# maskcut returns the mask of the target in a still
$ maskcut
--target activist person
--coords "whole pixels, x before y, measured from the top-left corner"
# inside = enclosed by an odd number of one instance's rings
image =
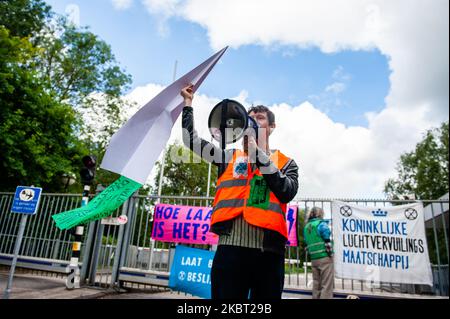
[[[255,119],[260,128],[258,141],[251,135],[244,137],[243,150],[231,149],[225,151],[203,139],[199,138],[194,128],[192,103],[193,97],[192,84],[181,90],[185,105],[182,116],[183,138],[184,144],[203,158],[219,167],[219,173],[213,207],[210,231],[220,236],[211,271],[211,299],[228,299],[232,298],[247,299],[281,299],[284,282],[284,259],[287,231],[285,216],[288,202],[294,198],[298,189],[298,168],[294,160],[289,158],[280,152],[269,148],[269,137],[275,128],[275,116],[266,106],[251,107],[247,114]],[[222,164],[222,155],[226,160]]]
[[[333,259],[333,251],[330,236],[331,236],[331,232],[326,221],[323,220],[324,212],[322,208],[317,207],[313,207],[310,212],[304,230],[304,237],[307,247],[306,246],[307,252],[310,256],[311,260],[313,277],[313,291],[312,293],[313,299],[333,299],[334,268]]]

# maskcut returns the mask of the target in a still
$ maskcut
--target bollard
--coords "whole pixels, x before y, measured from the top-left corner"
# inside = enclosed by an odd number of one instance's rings
[[[66,288],[69,289],[80,288],[80,271],[78,263],[79,263],[81,246],[82,242],[82,238],[84,231],[84,226],[77,226],[75,230],[74,237],[74,241],[72,245],[72,254],[69,266],[68,265],[65,272],[69,274],[66,279]],[[82,207],[86,206],[89,200],[90,185],[85,185],[84,187],[82,201]]]

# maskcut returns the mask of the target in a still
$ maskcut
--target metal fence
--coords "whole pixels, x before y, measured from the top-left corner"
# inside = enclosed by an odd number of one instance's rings
[[[55,227],[51,219],[51,215],[64,211],[80,207],[81,203],[81,196],[77,195],[56,194],[43,194],[37,214],[29,217],[25,231],[19,255],[45,259],[64,260],[70,260],[72,243],[71,233],[68,231],[62,231]],[[0,193],[0,254],[13,255],[14,245],[20,222],[20,218],[21,214],[10,213],[14,193]]]
[[[85,229],[85,234],[81,250],[81,281],[87,284],[108,287],[120,286],[125,287],[144,288],[148,286],[167,286],[169,273],[175,245],[152,240],[151,235],[153,220],[153,209],[156,202],[192,206],[211,206],[213,198],[168,196],[133,196],[113,213],[113,217],[126,214],[129,222],[124,225],[106,225],[98,221],[90,223]],[[430,216],[426,222],[427,241],[433,270],[434,286],[404,285],[380,282],[368,282],[357,280],[335,279],[335,291],[344,293],[389,295],[412,294],[448,296],[448,268],[449,260],[448,237],[448,199],[439,201],[422,201]],[[53,194],[43,194],[41,204],[37,214],[29,218],[20,253],[23,262],[17,266],[25,267],[33,263],[36,270],[36,261],[48,261],[61,267],[70,261],[72,242],[71,231],[62,231],[56,228],[52,220],[51,215],[81,206],[81,195]],[[296,199],[289,204],[298,206],[298,217],[297,232],[299,236],[299,245],[295,247],[288,247],[286,251],[285,291],[308,290],[312,289],[312,275],[302,239],[302,235],[306,211],[314,206],[322,207],[326,213],[325,217],[332,218],[331,199]],[[0,263],[7,264],[12,254],[17,231],[19,226],[19,214],[10,213],[13,197],[13,193],[0,193]],[[387,206],[409,203],[412,201],[397,201],[356,199],[339,199],[349,203],[368,206]],[[208,245],[189,245],[205,249],[215,249]],[[26,257],[31,260],[28,265]]]

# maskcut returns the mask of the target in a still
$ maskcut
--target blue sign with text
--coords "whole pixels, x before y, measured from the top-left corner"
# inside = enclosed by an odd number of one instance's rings
[[[209,299],[211,298],[211,280],[210,273],[215,252],[178,245],[176,248],[169,279],[169,287],[175,290],[184,292],[204,298]]]
[[[36,214],[38,208],[41,195],[42,191],[42,188],[25,186],[17,186],[11,210],[11,212],[32,215]]]

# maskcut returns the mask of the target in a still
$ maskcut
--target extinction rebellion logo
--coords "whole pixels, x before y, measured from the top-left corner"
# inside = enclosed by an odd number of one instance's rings
[[[340,208],[340,212],[342,216],[346,217],[350,217],[352,214],[352,210],[350,206],[343,206],[341,207]]]
[[[409,208],[407,209],[406,209],[404,213],[406,218],[409,220],[415,220],[418,216],[418,212],[413,208]]]

